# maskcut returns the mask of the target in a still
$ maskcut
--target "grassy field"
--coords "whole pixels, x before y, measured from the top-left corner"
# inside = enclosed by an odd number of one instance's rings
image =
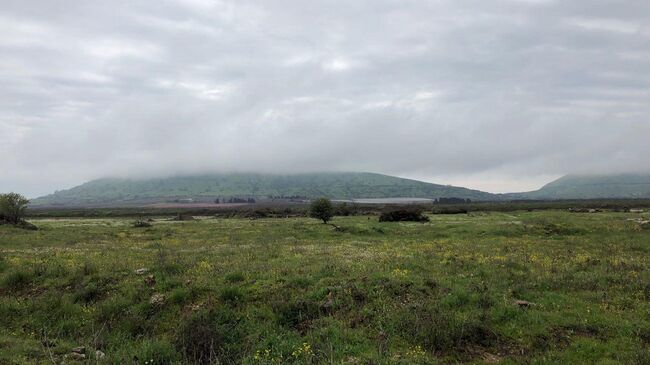
[[[244,219],[204,219],[177,223],[158,216],[149,228],[134,228],[130,218],[32,219],[41,230],[29,231],[0,225],[0,364],[67,363],[148,364],[446,364],[450,363],[561,364],[650,364],[650,228],[631,219],[650,219],[650,214],[620,213],[571,214],[561,211],[523,212],[476,212],[465,215],[432,215],[429,223],[378,223],[376,217],[336,217],[340,231],[306,218]],[[72,350],[85,345],[84,360]]]

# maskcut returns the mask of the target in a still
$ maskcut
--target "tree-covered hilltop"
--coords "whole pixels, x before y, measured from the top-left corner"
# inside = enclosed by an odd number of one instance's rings
[[[249,197],[258,199],[281,198],[305,198],[326,197],[334,199],[373,198],[390,198],[394,197],[415,198],[430,198],[453,197],[475,200],[492,200],[496,196],[489,193],[458,187],[435,184],[373,173],[318,173],[288,174],[231,173],[191,176],[179,176],[163,178],[131,179],[105,178],[91,181],[76,187],[32,200],[32,205],[65,205],[114,204],[122,202],[153,201],[168,201],[172,199],[184,199],[207,200],[212,198]]]

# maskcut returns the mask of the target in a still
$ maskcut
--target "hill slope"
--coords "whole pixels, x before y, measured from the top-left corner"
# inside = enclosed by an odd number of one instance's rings
[[[540,189],[536,191],[514,194],[507,194],[508,198],[523,199],[591,199],[614,198],[650,198],[650,174],[618,174],[616,175],[567,175],[547,184]]]
[[[425,198],[456,197],[475,200],[493,200],[495,195],[465,188],[434,184],[373,173],[317,173],[286,175],[237,173],[235,174],[218,174],[147,179],[117,179],[111,178],[94,180],[68,190],[58,191],[53,194],[35,199],[31,204],[38,205],[83,205],[165,201],[171,199],[192,198],[202,200],[233,197],[252,197],[258,199],[263,199],[274,196],[297,196],[311,198],[324,196],[337,199],[406,197],[411,198]]]

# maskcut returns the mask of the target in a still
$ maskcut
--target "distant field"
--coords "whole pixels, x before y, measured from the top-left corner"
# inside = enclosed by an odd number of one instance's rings
[[[223,217],[241,217],[245,218],[265,216],[273,217],[306,216],[309,204],[304,202],[273,201],[250,204],[178,203],[144,204],[135,206],[121,205],[111,206],[31,207],[27,212],[28,218],[65,217],[138,217],[167,216],[179,214],[204,215]],[[609,199],[585,200],[529,201],[478,202],[459,204],[433,204],[427,199],[408,198],[408,203],[404,202],[404,198],[386,199],[368,199],[353,201],[334,201],[336,208],[345,206],[348,213],[339,215],[377,214],[386,209],[409,208],[417,207],[429,212],[438,212],[446,210],[463,210],[471,212],[480,212],[499,211],[503,212],[527,210],[566,210],[574,208],[585,209],[591,209],[595,208],[612,211],[623,211],[633,208],[650,209],[650,199]]]
[[[172,208],[190,209],[199,208],[210,208],[217,209],[237,207],[246,206],[246,203],[218,203],[220,204],[212,203],[157,203],[153,204],[144,205],[143,207],[148,208],[159,208],[163,209]]]
[[[550,210],[546,211],[480,212],[457,215],[430,215],[430,223],[379,223],[375,216],[337,217],[333,220],[340,230],[307,218],[227,219],[208,217],[190,222],[176,222],[157,216],[149,228],[132,228],[133,218],[31,218],[41,230],[31,232],[0,225],[0,364],[61,363],[75,364],[73,347],[85,346],[86,363],[96,363],[96,356],[104,354],[101,364],[173,364],[196,363],[251,364],[447,364],[451,363],[554,364],[650,364],[650,238],[649,213],[609,213],[579,214]]]

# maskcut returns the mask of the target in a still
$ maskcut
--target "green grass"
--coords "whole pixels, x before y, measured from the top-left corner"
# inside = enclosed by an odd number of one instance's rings
[[[40,229],[34,232],[0,225],[0,364],[59,363],[75,346],[86,346],[87,363],[95,363],[95,349],[107,354],[100,364],[183,364],[187,363],[264,364],[433,364],[463,363],[548,364],[649,364],[650,353],[650,231],[630,219],[641,215],[626,213],[571,214],[557,211],[496,213],[478,212],[467,215],[431,215],[428,223],[378,223],[376,217],[336,217],[333,222],[345,229],[338,230],[306,218],[270,219],[201,219],[184,223],[156,219],[149,228],[132,228],[133,219],[32,219]],[[535,303],[526,309],[514,304],[515,299]],[[134,272],[141,267],[149,270],[141,276]]]

